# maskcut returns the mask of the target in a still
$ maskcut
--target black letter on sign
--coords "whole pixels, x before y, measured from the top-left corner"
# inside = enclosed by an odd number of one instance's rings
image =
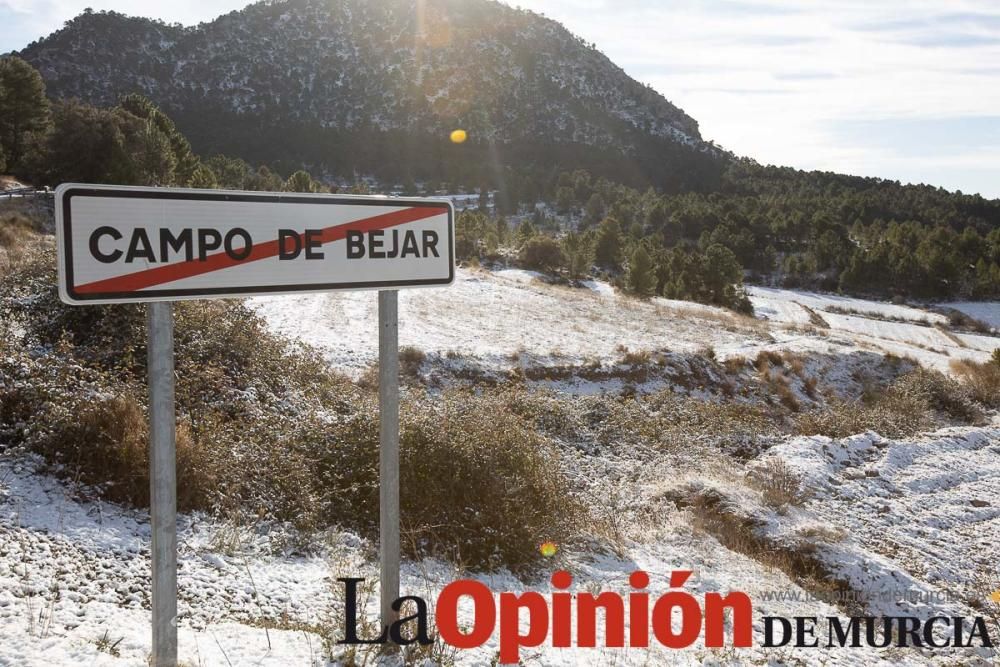
[[[395,644],[402,646],[412,644],[416,642],[425,646],[433,644],[428,634],[427,609],[426,603],[422,598],[414,596],[404,596],[392,602],[392,609],[398,613],[402,611],[403,604],[408,600],[413,602],[417,611],[412,615],[399,618],[390,626],[390,637]],[[402,630],[408,622],[413,620],[417,621],[417,633],[412,639],[403,638]]]
[[[424,230],[422,235],[423,239],[423,255],[425,258],[431,256],[427,253],[433,253],[434,257],[440,257],[436,248],[438,241],[438,234],[434,231]]]
[[[400,257],[405,258],[410,255],[416,257],[420,256],[415,233],[411,230],[408,230],[404,236],[404,241]]]
[[[253,245],[250,235],[243,228],[233,228],[226,234],[224,243],[226,255],[235,260],[242,260],[247,258],[252,251]],[[243,243],[242,248],[233,248],[233,236],[238,236],[242,238]]]
[[[385,628],[378,638],[373,640],[360,639],[357,635],[357,615],[358,611],[357,598],[357,584],[365,580],[362,578],[338,578],[338,581],[345,583],[345,636],[343,640],[338,641],[338,644],[385,644],[389,630]]]
[[[205,261],[209,250],[214,250],[219,248],[222,244],[222,235],[217,231],[213,229],[198,229],[199,256],[199,261]],[[211,241],[207,240],[211,237]]]
[[[156,258],[148,236],[144,228],[139,227],[134,230],[132,236],[125,258],[125,263],[132,263],[137,257],[156,262]]]
[[[168,248],[177,253],[184,251],[186,261],[192,261],[193,257],[193,234],[191,229],[184,229],[175,237],[171,230],[163,227],[160,231],[160,262],[166,262],[169,260],[168,253]]]
[[[368,231],[369,253],[370,258],[385,258],[386,254],[382,249],[383,247],[383,243],[382,239],[385,231],[381,230]]]
[[[355,231],[348,231],[346,235],[347,247],[347,259],[356,259],[364,257],[365,253],[364,238],[363,232]]]
[[[282,229],[278,232],[279,256],[279,260],[289,260],[294,259],[301,253],[302,245],[301,237],[294,230]],[[291,241],[291,249],[288,248],[289,244],[285,241]]]
[[[764,640],[762,647],[769,648],[784,647],[792,638],[792,625],[790,621],[782,617],[764,617]],[[775,622],[781,625],[781,639],[776,639],[774,635],[774,630]]]
[[[305,256],[307,260],[320,259],[324,259],[324,252],[316,250],[322,246],[322,230],[305,230]]]
[[[116,249],[107,254],[101,252],[99,245],[100,236],[109,236],[115,240],[121,240],[122,234],[117,230],[108,226],[103,226],[94,230],[90,237],[89,244],[90,252],[94,258],[103,263],[112,263],[118,260],[123,254],[121,250]]]

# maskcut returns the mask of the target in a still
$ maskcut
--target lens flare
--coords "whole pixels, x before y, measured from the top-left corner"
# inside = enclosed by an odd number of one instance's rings
[[[465,130],[461,129],[454,129],[450,135],[450,139],[453,143],[458,144],[465,142],[467,138],[467,134]]]
[[[553,542],[550,541],[543,543],[539,546],[539,550],[543,557],[549,558],[553,557],[558,551],[558,546]]]

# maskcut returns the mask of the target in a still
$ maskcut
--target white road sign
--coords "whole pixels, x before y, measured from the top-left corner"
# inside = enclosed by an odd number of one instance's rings
[[[454,212],[447,200],[365,197],[63,184],[56,190],[56,222],[60,295],[66,303],[83,304],[173,300],[343,289],[389,289],[450,284],[454,278]]]

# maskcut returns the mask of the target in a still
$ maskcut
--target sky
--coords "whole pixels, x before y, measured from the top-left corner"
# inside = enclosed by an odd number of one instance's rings
[[[702,136],[734,152],[767,163],[895,179],[1000,198],[1000,0],[512,0],[508,3],[545,14],[596,46],[634,78],[653,87],[699,122]],[[109,9],[192,25],[246,5],[242,0],[177,0],[149,3],[138,0],[0,0],[0,53],[21,48],[56,29],[86,7]]]

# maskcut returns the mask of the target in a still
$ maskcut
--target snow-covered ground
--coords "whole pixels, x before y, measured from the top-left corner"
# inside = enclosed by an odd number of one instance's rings
[[[947,317],[938,313],[914,307],[842,296],[751,286],[748,290],[757,316],[776,324],[783,324],[805,329],[811,337],[818,336],[839,342],[841,349],[856,347],[911,357],[928,366],[947,372],[952,361],[957,359],[986,360],[993,349],[1000,347],[1000,337],[973,335],[949,330]],[[1000,319],[1000,303],[977,303],[974,316],[985,321],[991,318]]]
[[[874,613],[901,614],[951,609],[950,613],[972,615],[967,606],[972,599],[984,602],[992,590],[975,590],[977,577],[990,574],[995,582],[1000,574],[1000,422],[990,427],[956,427],[896,442],[869,432],[839,441],[820,436],[795,438],[774,446],[757,464],[762,465],[775,458],[783,460],[798,474],[812,494],[801,513],[787,518],[774,527],[779,534],[789,535],[811,523],[842,530],[843,542],[824,547],[823,557],[829,567],[856,588],[873,593],[867,607]],[[916,604],[878,597],[879,591],[914,591]]]
[[[619,348],[694,351],[707,345],[719,348],[739,349],[767,344],[770,337],[720,309],[690,303],[655,299],[645,302],[616,296],[609,285],[592,280],[588,289],[545,284],[530,272],[515,270],[492,272],[481,270],[458,270],[455,284],[445,289],[402,290],[399,299],[399,345],[414,346],[428,353],[454,352],[494,364],[509,364],[511,355],[518,352],[565,361],[610,358],[620,355]],[[274,330],[318,347],[336,367],[354,371],[367,367],[377,359],[377,299],[373,292],[343,292],[254,298],[250,303],[265,317]]]
[[[717,489],[739,510],[762,522],[761,533],[777,545],[794,545],[809,536],[818,560],[865,598],[869,613],[975,615],[976,576],[1000,573],[1000,424],[994,415],[989,425],[958,427],[893,442],[870,432],[841,440],[818,437],[785,437],[754,459],[667,458],[633,447],[614,452],[578,452],[572,462],[582,489],[626,481],[628,499],[650,504],[654,517],[625,532],[616,550],[565,546],[551,564],[572,571],[577,590],[629,592],[628,575],[638,568],[651,573],[650,594],[666,593],[672,569],[693,569],[687,593],[744,590],[754,601],[754,616],[845,616],[844,611],[818,599],[771,562],[727,549],[687,509],[662,500],[686,484]],[[945,371],[956,358],[987,359],[1000,338],[949,330],[946,316],[920,308],[787,290],[750,288],[757,319],[738,317],[719,308],[664,299],[634,300],[595,280],[575,288],[546,284],[540,275],[520,270],[459,270],[454,287],[400,292],[400,344],[415,346],[449,364],[449,351],[485,366],[506,366],[521,352],[545,363],[619,359],[624,349],[688,352],[711,347],[719,357],[753,356],[761,350],[784,349],[815,353],[805,362],[827,369],[827,383],[852,372],[851,364],[830,362],[865,353],[906,355]],[[37,471],[33,458],[0,455],[0,665],[146,665],[149,655],[148,515],[94,500],[86,491]],[[191,665],[325,665],[344,610],[335,585],[337,576],[377,576],[373,545],[353,534],[332,530],[315,556],[291,554],[281,526],[229,526],[197,515],[182,517],[179,532],[179,626],[181,658]],[[991,656],[969,651],[897,649],[708,649],[697,645],[684,651],[538,648],[527,651],[527,665],[672,664],[990,665]],[[338,368],[358,375],[377,358],[376,296],[371,291],[254,298],[251,303],[275,331],[313,345]],[[522,581],[508,573],[467,575],[437,560],[405,564],[401,588],[432,601],[442,587],[459,576],[475,576],[496,591],[552,590],[547,579]],[[773,464],[782,460],[802,479],[811,496],[802,504],[779,511],[763,503],[760,491],[747,483],[747,473]],[[497,655],[496,635],[483,647],[454,654],[457,665],[489,665]],[[975,304],[962,309],[983,321],[1000,321],[1000,304]],[[920,598],[897,605],[897,593]],[[376,613],[374,597],[365,607],[370,617]]]
[[[845,353],[861,349],[912,357],[926,365],[946,371],[955,359],[985,360],[1000,343],[1000,337],[949,332],[945,315],[912,307],[855,298],[759,287],[748,288],[758,322],[716,307],[658,298],[642,301],[617,294],[609,284],[592,279],[579,288],[546,284],[538,273],[514,269],[496,271],[459,269],[454,286],[445,289],[403,290],[399,298],[400,345],[416,347],[428,353],[459,353],[493,365],[509,364],[514,353],[525,352],[536,358],[576,362],[620,356],[621,348],[688,352],[710,347],[721,357],[754,355],[763,348],[825,353]],[[335,366],[356,374],[377,360],[377,299],[370,291],[253,298],[250,302],[274,330],[317,347]],[[980,315],[1000,319],[1000,303],[978,304]]]
[[[148,514],[81,499],[74,488],[33,470],[31,460],[0,461],[0,665],[146,665],[149,657],[148,566]],[[334,592],[337,576],[376,578],[371,545],[349,533],[330,533],[324,557],[280,556],[266,536],[247,530],[237,552],[218,551],[220,541],[230,543],[232,528],[197,517],[182,517],[179,532],[179,647],[181,660],[190,665],[326,665],[330,638],[343,619],[343,599]],[[831,549],[866,591],[941,589],[971,569],[996,562],[999,507],[955,515],[956,504],[987,494],[998,498],[999,465],[984,454],[996,446],[997,428],[989,432],[947,435],[944,440],[960,444],[947,451],[980,453],[976,460],[986,465],[976,488],[953,494],[945,504],[929,507],[925,495],[935,487],[950,489],[936,469],[919,462],[937,444],[877,443],[871,437],[824,445],[835,453],[830,463],[811,463],[808,442],[789,443],[788,457],[827,491],[832,489],[826,475],[840,475],[859,456],[895,474],[871,484],[900,484],[904,495],[883,501],[856,485],[849,494],[825,493],[796,513],[791,527],[844,525],[853,532]],[[709,535],[691,528],[683,512],[674,512],[638,540],[624,539],[621,554],[560,552],[551,565],[572,571],[576,590],[629,592],[628,575],[638,568],[649,573],[651,599],[668,592],[670,571],[683,569],[695,572],[684,589],[699,599],[705,592],[745,591],[754,601],[755,632],[760,632],[762,616],[844,616],[838,608],[814,598],[777,569],[723,547]],[[555,649],[550,646],[527,650],[528,664],[573,666],[583,664],[781,664],[796,657],[793,651],[764,648],[709,650],[698,644],[688,649]],[[401,589],[432,602],[442,587],[457,578],[473,576],[496,592],[533,590],[551,593],[547,579],[524,582],[507,573],[468,575],[435,560],[404,564]],[[976,664],[985,657],[970,651],[939,651],[932,655],[910,649],[811,649],[806,664],[865,665]],[[454,652],[456,665],[491,665],[497,651],[497,635],[481,648]],[[953,613],[972,613],[958,602],[925,607]],[[877,511],[879,502],[892,502],[907,521]],[[905,551],[888,551],[892,534],[906,537]],[[369,618],[376,615],[377,595],[363,598]],[[845,512],[843,505],[860,499],[872,506]],[[460,623],[471,623],[471,608],[460,605]],[[925,528],[946,523],[946,535]],[[965,560],[967,547],[975,546],[975,560]],[[265,631],[263,618],[282,625]],[[922,551],[933,557],[920,561]]]
[[[995,329],[1000,330],[1000,308],[996,303],[973,302],[952,302],[941,305],[948,307],[953,308],[962,312],[969,316],[981,321]]]

